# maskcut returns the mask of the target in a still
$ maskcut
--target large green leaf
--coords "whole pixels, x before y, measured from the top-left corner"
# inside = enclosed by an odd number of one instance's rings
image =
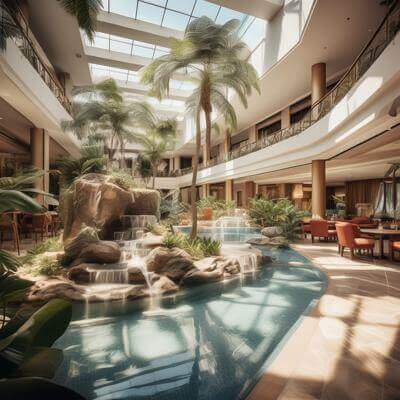
[[[49,380],[35,377],[31,378],[27,378],[9,379],[0,381],[0,391],[2,400],[85,400],[85,398],[73,391],[57,384]]]
[[[0,212],[18,210],[30,212],[43,212],[43,207],[39,205],[36,201],[27,195],[16,190],[0,190]]]
[[[12,254],[6,251],[2,250],[0,250],[0,278],[4,273],[15,272],[20,265],[20,263],[18,259]]]
[[[22,279],[14,275],[8,275],[0,278],[0,306],[6,304],[11,301],[15,301],[21,299],[21,296],[25,293],[26,289],[30,287],[34,283],[28,280]]]
[[[27,319],[14,333],[0,340],[0,370],[3,374],[7,371],[13,372],[12,370],[22,367],[23,363],[28,361],[35,348],[40,347],[50,347],[64,332],[67,328],[71,318],[72,310],[72,306],[69,302],[59,299],[54,299],[42,307]],[[9,323],[14,324],[13,319]]]

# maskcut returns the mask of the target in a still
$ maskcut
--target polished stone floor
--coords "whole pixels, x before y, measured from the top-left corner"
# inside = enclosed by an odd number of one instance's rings
[[[329,276],[328,289],[312,313],[304,318],[295,332],[263,376],[249,397],[250,400],[317,400],[400,400],[400,261],[396,263],[380,260],[372,260],[366,256],[350,260],[348,253],[344,258],[337,255],[337,245],[333,243],[314,243],[306,240],[292,247],[311,260]]]

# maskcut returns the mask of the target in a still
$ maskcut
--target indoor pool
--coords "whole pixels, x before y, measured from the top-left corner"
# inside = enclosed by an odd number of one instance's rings
[[[225,243],[229,243],[244,242],[252,238],[261,238],[262,236],[259,228],[253,227],[198,227],[198,236],[204,237],[211,238],[215,240],[219,240]],[[183,233],[188,234],[190,233],[191,227],[189,226],[177,226],[174,228]]]
[[[293,330],[303,315],[308,313],[326,288],[325,274],[312,267],[309,261],[291,249],[271,251],[260,247],[266,255],[272,255],[274,261],[259,273],[239,279],[201,286],[193,293],[171,298],[170,302],[154,305],[147,311],[129,309],[133,303],[114,305],[91,305],[90,318],[82,319],[83,309],[76,308],[74,320],[64,335],[54,345],[64,350],[64,360],[55,377],[56,381],[75,390],[89,399],[147,399],[158,400],[197,399],[224,400],[245,398]]]

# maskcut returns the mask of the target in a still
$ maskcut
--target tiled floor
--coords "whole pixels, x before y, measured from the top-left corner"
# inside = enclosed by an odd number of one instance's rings
[[[319,243],[313,244],[309,241],[294,245],[295,249],[310,259],[328,275],[329,281],[327,290],[312,313],[303,319],[299,327],[289,340],[250,395],[248,400],[312,400],[316,399],[333,400],[400,400],[400,263],[372,260],[366,257],[350,260],[348,254],[343,258],[338,256],[336,243]]]

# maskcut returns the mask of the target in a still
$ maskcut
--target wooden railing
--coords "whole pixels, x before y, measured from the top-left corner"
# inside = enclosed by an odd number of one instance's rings
[[[41,78],[49,88],[67,112],[71,113],[71,103],[65,93],[65,88],[60,84],[46,65],[46,64],[42,59],[33,42],[29,37],[30,33],[29,27],[21,10],[15,5],[11,10],[3,0],[0,0],[1,12],[9,14],[8,15],[14,23],[18,34],[14,35],[10,38],[17,45],[21,52],[40,76]]]

